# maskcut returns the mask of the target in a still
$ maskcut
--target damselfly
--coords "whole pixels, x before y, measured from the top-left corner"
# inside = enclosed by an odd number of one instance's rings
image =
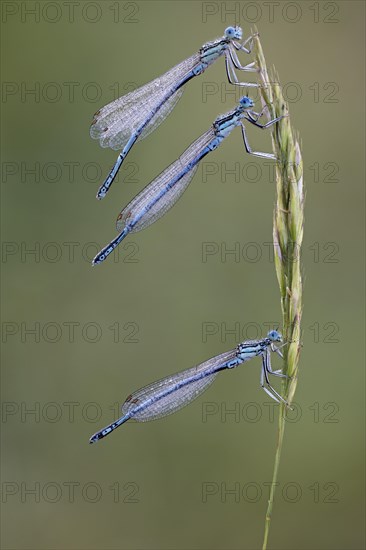
[[[283,116],[277,117],[263,125],[258,123],[259,118],[263,115],[264,109],[259,113],[252,111],[253,102],[248,96],[243,96],[235,109],[217,118],[210,129],[196,140],[178,159],[167,168],[135,197],[119,214],[116,225],[119,235],[98,253],[93,261],[93,265],[103,262],[129,233],[140,231],[153,223],[172,207],[182,195],[192,179],[198,167],[200,161],[209,153],[217,148],[236,126],[241,126],[245,149],[249,154],[259,157],[276,160],[275,155],[252,150],[248,142],[243,119],[260,128],[267,128],[279,121]]]
[[[201,74],[220,56],[225,55],[226,70],[229,82],[234,85],[250,87],[258,87],[256,83],[239,82],[235,69],[256,72],[254,62],[242,66],[235,51],[243,51],[250,54],[253,43],[252,35],[242,43],[238,42],[242,39],[242,29],[238,27],[229,27],[224,31],[224,36],[202,46],[198,53],[185,60],[160,77],[108,104],[95,113],[90,132],[91,137],[99,140],[102,147],[109,147],[115,150],[122,149],[115,164],[97,194],[97,199],[102,199],[107,193],[128,153],[136,141],[141,140],[147,136],[158,127],[174,108],[182,94],[184,84],[196,76]]]
[[[269,374],[281,377],[288,377],[278,370],[274,372],[271,368],[271,351],[276,352],[282,357],[281,349],[274,344],[282,341],[282,335],[276,330],[271,330],[263,340],[249,340],[241,343],[234,349],[216,356],[197,366],[172,375],[150,384],[128,396],[122,407],[122,416],[117,420],[92,436],[88,442],[94,443],[108,435],[118,427],[130,419],[134,419],[139,422],[154,420],[171,414],[187,405],[207,389],[220,371],[233,368],[259,355],[262,360],[261,377],[260,382],[262,387],[271,398],[278,402],[287,403],[275,389],[269,384]]]

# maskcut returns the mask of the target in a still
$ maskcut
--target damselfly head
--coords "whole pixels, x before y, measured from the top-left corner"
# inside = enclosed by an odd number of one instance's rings
[[[254,103],[252,99],[247,96],[242,96],[239,102],[241,107],[244,109],[248,109],[254,106]]]
[[[267,337],[272,342],[282,342],[282,335],[276,330],[272,330],[268,332]]]
[[[234,27],[230,26],[225,29],[224,34],[225,38],[229,39],[230,40],[235,40],[233,39],[241,40],[242,38],[242,29],[238,26]]]

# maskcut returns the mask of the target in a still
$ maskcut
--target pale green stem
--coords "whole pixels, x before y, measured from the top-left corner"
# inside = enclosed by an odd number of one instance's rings
[[[289,342],[284,348],[284,359],[283,372],[290,377],[282,383],[282,395],[291,404],[297,385],[297,372],[300,348],[300,325],[302,313],[302,285],[300,256],[303,234],[304,208],[304,194],[301,151],[298,141],[291,127],[290,118],[286,116],[276,125],[272,135],[273,150],[279,160],[276,166],[276,181],[277,197],[275,206],[273,231],[275,266],[280,289],[284,341]],[[277,74],[273,70],[273,76],[269,78],[259,36],[255,37],[256,61],[259,68],[259,79],[262,104],[267,105],[270,119],[288,113],[288,108],[283,97]],[[286,406],[280,405],[279,412],[278,436],[272,480],[265,523],[263,550],[267,549],[275,492],[277,481],[286,420]]]

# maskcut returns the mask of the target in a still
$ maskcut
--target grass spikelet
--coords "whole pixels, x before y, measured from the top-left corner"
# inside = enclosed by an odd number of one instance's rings
[[[302,284],[300,255],[303,236],[304,214],[304,199],[303,166],[299,138],[292,128],[290,118],[286,117],[276,124],[272,136],[273,150],[279,160],[276,166],[276,182],[277,194],[273,220],[273,233],[275,268],[280,290],[284,340],[289,344],[283,347],[284,357],[283,372],[290,376],[282,384],[282,395],[291,405],[296,389],[298,364],[301,345],[300,340],[300,331],[302,312]],[[267,105],[270,119],[288,113],[288,109],[280,87],[278,75],[274,70],[269,76],[258,34],[254,39],[256,59],[259,70],[260,91],[262,106]],[[272,515],[274,497],[280,461],[285,425],[286,406],[280,404],[278,436],[272,481],[265,522],[263,550],[267,548],[268,538]]]

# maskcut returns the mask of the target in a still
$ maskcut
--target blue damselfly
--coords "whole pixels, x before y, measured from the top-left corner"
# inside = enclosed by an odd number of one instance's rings
[[[282,341],[282,335],[276,330],[270,330],[265,338],[258,340],[250,340],[242,342],[234,349],[212,358],[199,365],[172,375],[150,384],[128,396],[122,407],[122,416],[116,421],[96,433],[90,438],[89,442],[94,443],[108,435],[118,427],[127,421],[133,419],[139,422],[144,422],[157,419],[173,413],[187,405],[207,389],[220,371],[233,368],[255,357],[260,356],[262,360],[261,377],[260,382],[262,387],[271,398],[278,402],[287,403],[275,389],[269,384],[269,375],[273,375],[286,378],[287,376],[280,371],[273,371],[271,367],[271,351],[276,352],[282,357],[281,349],[274,344]]]
[[[108,104],[95,113],[90,132],[91,137],[99,140],[102,147],[107,147],[117,150],[122,149],[115,164],[104,182],[98,190],[97,198],[102,199],[107,193],[128,153],[136,141],[141,140],[147,136],[158,127],[174,108],[184,90],[183,86],[194,77],[200,75],[217,59],[223,55],[225,56],[226,70],[229,82],[234,85],[250,87],[258,87],[256,83],[239,82],[235,69],[239,70],[257,72],[253,62],[242,67],[236,52],[243,51],[250,54],[253,43],[252,35],[241,44],[242,32],[241,27],[229,27],[224,31],[224,36],[203,45],[197,53],[177,65],[160,77]]]
[[[136,196],[130,202],[119,214],[116,225],[118,236],[99,252],[93,260],[93,265],[103,262],[129,233],[136,232],[147,227],[156,221],[176,203],[188,186],[194,175],[200,162],[207,154],[216,149],[235,127],[241,126],[244,143],[247,153],[258,157],[276,160],[276,155],[252,150],[248,142],[243,119],[260,128],[267,128],[279,121],[283,116],[273,119],[263,125],[258,123],[259,118],[263,115],[264,109],[259,113],[252,111],[253,102],[248,96],[243,96],[235,109],[217,118],[211,128],[190,145],[186,151],[173,163],[169,166]]]

